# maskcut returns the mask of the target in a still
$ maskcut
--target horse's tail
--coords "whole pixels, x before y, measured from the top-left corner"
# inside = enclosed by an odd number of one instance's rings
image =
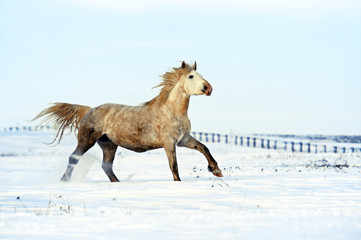
[[[81,105],[64,103],[55,103],[50,107],[45,109],[36,116],[33,121],[43,117],[46,117],[42,122],[42,124],[52,125],[52,128],[56,129],[57,133],[54,140],[51,144],[55,142],[57,138],[59,138],[58,142],[59,144],[63,136],[65,129],[69,129],[71,133],[75,128],[76,131],[79,127],[80,120],[91,110],[91,107]]]

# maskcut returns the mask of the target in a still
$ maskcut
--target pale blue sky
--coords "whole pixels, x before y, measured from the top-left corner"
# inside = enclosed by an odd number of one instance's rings
[[[160,82],[159,76],[171,67],[179,65],[182,60],[197,61],[199,72],[213,85],[214,91],[211,97],[199,96],[192,98],[189,113],[193,130],[211,132],[325,134],[361,134],[361,1],[345,0],[341,1],[319,0],[290,1],[280,0],[276,1],[256,0],[233,1],[229,0],[219,1],[194,0],[174,1],[158,0],[154,1],[74,0],[55,1],[35,0],[18,0],[14,1],[0,0],[0,127],[24,125],[49,103],[60,101],[95,106],[108,102],[136,105],[151,99],[158,93],[159,89],[151,89]]]

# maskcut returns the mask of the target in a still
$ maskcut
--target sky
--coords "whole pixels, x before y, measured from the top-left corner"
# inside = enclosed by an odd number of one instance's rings
[[[159,89],[151,89],[160,82],[160,75],[171,68],[179,66],[183,60],[190,63],[197,61],[198,70],[212,85],[214,90],[212,96],[195,96],[191,98],[189,113],[193,131],[246,134],[252,133],[311,134],[361,134],[361,1],[310,0],[278,1],[254,0],[235,1],[193,0],[173,1],[157,0],[153,1],[77,0],[20,0],[14,1],[0,0],[0,128],[12,126],[34,125],[29,121],[52,102],[66,102],[94,106],[109,102],[131,105],[138,105],[151,99],[159,93]]]

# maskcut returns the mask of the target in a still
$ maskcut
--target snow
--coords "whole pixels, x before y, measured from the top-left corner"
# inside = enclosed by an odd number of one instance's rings
[[[182,182],[174,182],[163,149],[139,154],[122,149],[118,149],[114,165],[114,172],[122,182],[111,184],[101,168],[101,151],[99,147],[95,147],[83,157],[75,169],[72,181],[66,183],[59,181],[65,170],[70,153],[75,149],[76,141],[74,135],[66,136],[59,146],[51,147],[43,143],[52,141],[53,133],[43,132],[0,132],[0,239],[183,239],[361,239],[361,153],[332,154],[334,153],[312,154],[258,149],[222,144],[207,144],[222,170],[224,178],[217,178],[207,171],[207,162],[199,152],[177,147],[179,171]]]

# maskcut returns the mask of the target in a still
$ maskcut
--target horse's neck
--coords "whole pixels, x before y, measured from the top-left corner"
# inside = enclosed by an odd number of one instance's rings
[[[170,93],[166,103],[165,102],[165,107],[170,109],[179,117],[183,117],[187,116],[190,98],[190,96],[183,90],[181,86],[176,86]]]

